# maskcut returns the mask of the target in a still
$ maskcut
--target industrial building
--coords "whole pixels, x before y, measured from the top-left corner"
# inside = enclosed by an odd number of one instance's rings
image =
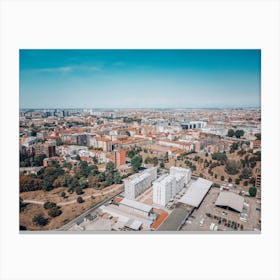
[[[221,191],[215,203],[216,206],[223,208],[240,213],[241,213],[243,209],[244,199],[243,197],[239,195],[232,192],[226,191]]]
[[[195,182],[191,184],[186,193],[179,201],[179,202],[198,208],[201,203],[209,190],[213,182],[202,178],[198,178]]]
[[[128,198],[123,198],[119,203],[119,208],[127,211],[130,213],[132,213],[139,214],[146,217],[150,215],[152,210],[152,206],[133,200],[127,199]]]
[[[125,186],[125,197],[129,199],[134,199],[136,198],[147,189],[151,186],[152,182],[157,178],[157,170],[156,166],[151,168],[147,169],[141,173],[133,175],[128,178],[124,180]]]

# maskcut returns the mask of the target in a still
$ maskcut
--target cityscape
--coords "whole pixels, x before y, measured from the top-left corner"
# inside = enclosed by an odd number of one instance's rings
[[[19,165],[19,232],[39,231],[90,232],[146,232],[178,232],[182,233],[201,232],[241,232],[261,233],[261,117],[260,94],[260,50],[20,50]]]

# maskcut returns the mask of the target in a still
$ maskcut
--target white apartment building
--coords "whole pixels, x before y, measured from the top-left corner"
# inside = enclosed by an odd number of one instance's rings
[[[184,175],[180,175],[178,174],[176,175],[164,175],[156,180],[153,184],[153,203],[159,205],[165,206],[170,200],[174,198],[179,191],[184,187],[184,182],[185,178]]]
[[[125,184],[125,197],[129,199],[134,199],[137,197],[147,189],[151,186],[152,182],[157,178],[157,170],[156,166],[151,168],[147,169],[143,172],[139,174],[136,174],[124,180]]]
[[[169,176],[168,174],[164,175],[159,178],[155,181],[153,183],[153,203],[159,205],[164,206],[180,192],[186,184],[190,181],[191,175],[191,170],[178,167],[171,167]]]
[[[191,170],[185,168],[172,166],[170,169],[170,175],[183,175],[185,178],[185,182],[183,183],[188,184],[191,178]]]

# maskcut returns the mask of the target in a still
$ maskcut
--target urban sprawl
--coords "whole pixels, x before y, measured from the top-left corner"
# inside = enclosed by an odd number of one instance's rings
[[[243,231],[260,232],[261,228],[261,110],[257,108],[241,108],[237,109],[34,109],[20,109],[19,153],[20,157],[20,181],[19,192],[20,230],[93,231],[180,231],[184,232],[201,231]]]

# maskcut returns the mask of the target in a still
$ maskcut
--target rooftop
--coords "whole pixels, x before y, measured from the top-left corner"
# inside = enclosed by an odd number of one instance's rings
[[[202,201],[206,194],[210,188],[213,182],[202,178],[199,178],[195,181],[194,181],[188,189],[186,193],[179,201],[179,202],[196,207],[198,207]]]

